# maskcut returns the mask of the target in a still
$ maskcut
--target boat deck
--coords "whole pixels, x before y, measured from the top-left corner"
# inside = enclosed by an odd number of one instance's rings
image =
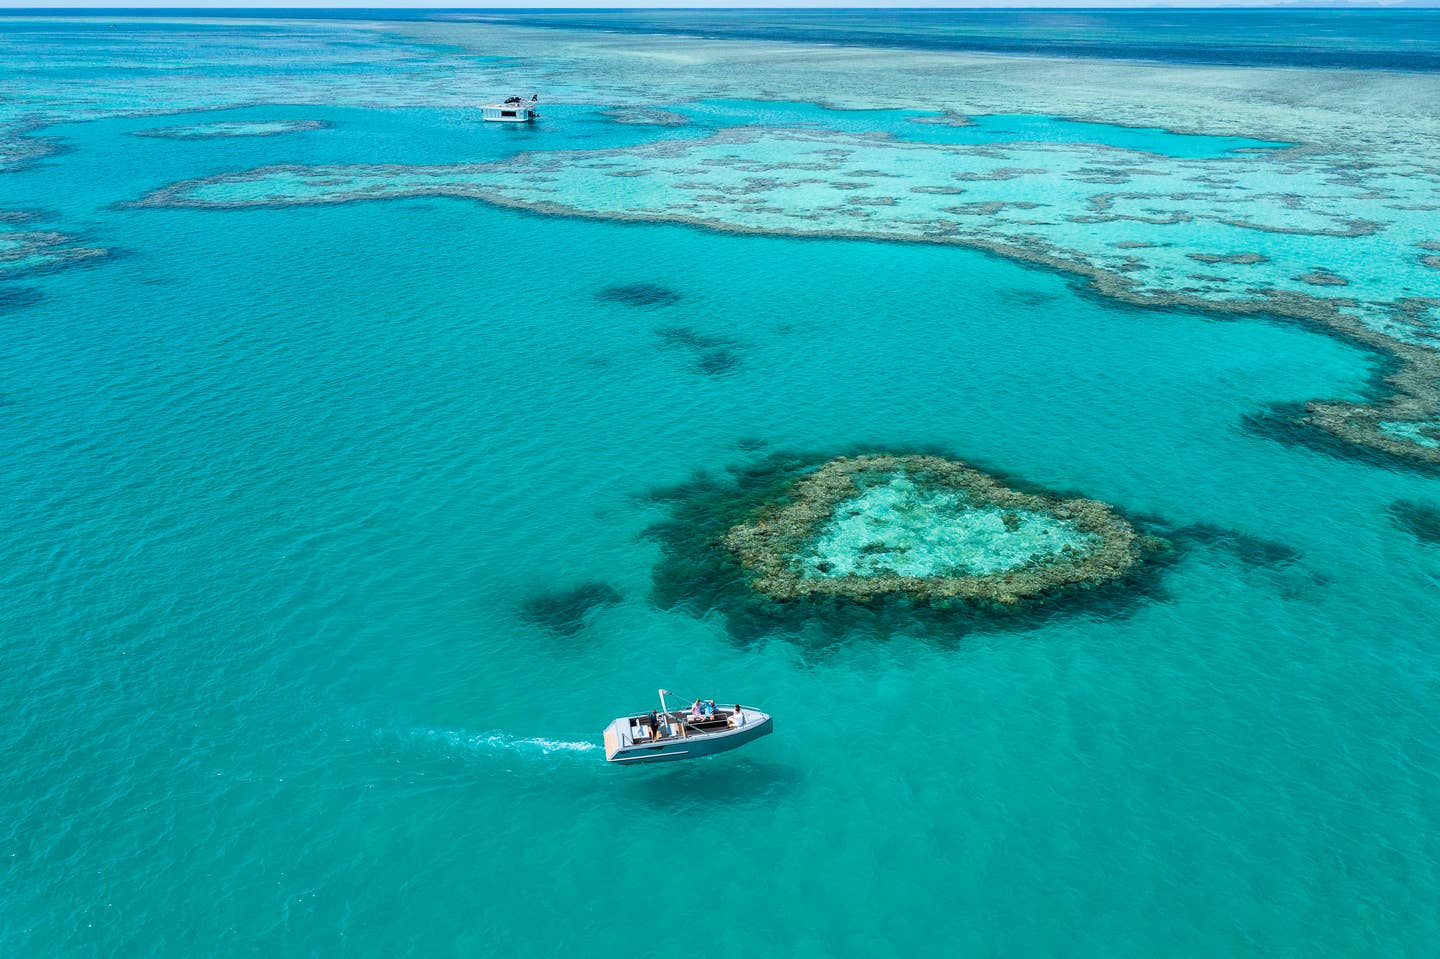
[[[613,721],[604,731],[604,737],[607,760],[619,762],[655,761],[713,754],[742,744],[769,732],[771,728],[771,716],[759,710],[731,705],[719,707],[715,716],[697,721],[690,721],[688,711],[671,711],[661,715],[662,727],[670,730],[658,736],[651,736],[648,725],[648,713],[622,717]],[[737,708],[743,721],[737,725],[731,724]]]

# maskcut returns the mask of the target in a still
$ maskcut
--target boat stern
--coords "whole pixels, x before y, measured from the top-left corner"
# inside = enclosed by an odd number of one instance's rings
[[[606,760],[613,761],[621,749],[621,745],[617,720],[609,725],[604,731],[603,736]]]

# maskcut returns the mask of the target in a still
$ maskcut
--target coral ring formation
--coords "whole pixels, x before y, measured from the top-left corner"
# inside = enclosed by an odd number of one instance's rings
[[[737,556],[753,589],[777,600],[832,597],[869,601],[896,595],[941,606],[953,601],[1009,606],[1064,590],[1093,587],[1124,579],[1157,544],[1104,504],[1091,499],[1065,499],[1017,491],[960,461],[929,455],[864,455],[832,459],[793,482],[780,501],[768,504],[724,535],[724,545]]]

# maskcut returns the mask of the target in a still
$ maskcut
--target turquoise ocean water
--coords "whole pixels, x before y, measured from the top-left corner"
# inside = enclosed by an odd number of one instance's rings
[[[276,105],[54,124],[65,152],[0,175],[0,209],[32,210],[110,256],[10,276],[0,344],[0,704],[0,954],[18,956],[376,955],[632,956],[698,949],[722,955],[1427,956],[1440,941],[1436,595],[1440,550],[1396,528],[1386,510],[1397,499],[1440,502],[1436,479],[1274,442],[1243,425],[1269,404],[1364,395],[1378,360],[1300,326],[1122,307],[1049,272],[962,248],[756,236],[539,215],[455,199],[236,210],[135,209],[128,202],[174,181],[277,163],[442,163],[497,160],[527,149],[610,148],[705,131],[619,125],[588,104],[557,105],[537,130],[486,129],[457,108]],[[1010,629],[852,633],[823,648],[778,635],[741,643],[720,622],[649,602],[659,547],[643,533],[667,514],[654,490],[785,450],[838,453],[863,446],[943,449],[1050,488],[1074,490],[1171,525],[1209,524],[1232,532],[1183,550],[1152,596]],[[776,734],[736,754],[691,765],[617,771],[601,761],[599,729],[662,687],[754,703],[776,714]],[[129,136],[134,130],[225,120],[325,120],[327,128],[277,136],[186,141]],[[587,583],[606,583],[622,597],[567,633],[525,617],[526,602]],[[1086,134],[1164,158],[1249,146],[1120,127]],[[727,362],[707,368],[674,329],[726,340]],[[630,283],[662,286],[672,295],[639,305],[602,294]],[[1032,136],[1068,136],[1064,120],[1004,117]],[[778,105],[776,123],[802,123],[822,110]],[[734,103],[681,107],[713,125]]]

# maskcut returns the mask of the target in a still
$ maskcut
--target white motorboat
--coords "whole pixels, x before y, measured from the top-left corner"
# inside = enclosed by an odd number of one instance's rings
[[[736,704],[715,706],[713,712],[671,711],[666,706],[665,697],[670,691],[660,690],[661,710],[617,718],[604,729],[604,741],[607,761],[623,765],[631,765],[698,758],[731,750],[773,732],[773,718],[761,710]]]

